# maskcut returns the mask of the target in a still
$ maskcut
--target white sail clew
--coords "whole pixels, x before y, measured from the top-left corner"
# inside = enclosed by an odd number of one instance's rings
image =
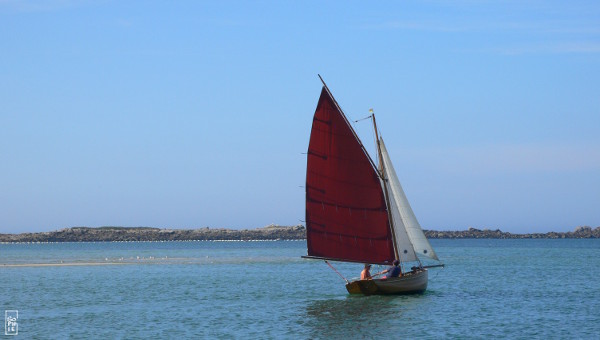
[[[382,138],[380,138],[380,145],[382,156],[385,176],[388,180],[386,184],[390,198],[390,203],[392,206],[392,215],[394,219],[394,225],[396,237],[397,238],[407,234],[414,249],[413,254],[415,252],[419,254],[424,255],[435,260],[439,260],[436,254],[424,234],[421,228],[401,186],[394,169]],[[397,230],[403,226],[405,231],[399,233]],[[400,218],[395,217],[396,213],[400,215]],[[397,248],[400,254],[402,248]],[[402,261],[411,261],[404,259],[402,256]]]

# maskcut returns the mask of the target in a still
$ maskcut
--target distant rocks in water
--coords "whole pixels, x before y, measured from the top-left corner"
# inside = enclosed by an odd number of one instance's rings
[[[10,234],[0,234],[0,242],[105,242],[148,241],[181,241],[204,240],[291,240],[304,239],[306,234],[305,227],[301,225],[293,226],[284,226],[270,225],[262,228],[238,230],[220,228],[214,229],[208,227],[197,229],[164,229],[144,227],[100,227],[96,228],[82,227],[65,228],[57,231],[34,233]]]
[[[477,238],[488,239],[550,239],[573,238],[600,238],[600,226],[593,229],[588,226],[580,226],[571,232],[555,232],[541,233],[519,234],[512,234],[508,232],[503,232],[498,229],[495,230],[470,228],[464,231],[442,231],[426,230],[424,231],[427,238],[436,239],[473,239]]]
[[[262,228],[240,230],[219,228],[213,229],[208,227],[197,229],[164,229],[144,227],[101,227],[97,228],[81,227],[68,228],[50,232],[11,234],[0,234],[0,242],[8,243],[15,242],[115,242],[138,241],[189,241],[198,240],[206,241],[237,240],[241,241],[260,240],[302,240],[306,238],[306,230],[303,225],[287,226],[270,225]],[[471,228],[463,231],[445,231],[425,230],[425,235],[431,239],[532,239],[543,238],[548,239],[571,238],[600,238],[600,226],[593,229],[588,226],[581,226],[570,232],[556,232],[525,234],[513,234],[497,230]]]

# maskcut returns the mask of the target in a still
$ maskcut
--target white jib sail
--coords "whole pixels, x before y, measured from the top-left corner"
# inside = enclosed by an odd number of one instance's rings
[[[383,184],[386,186],[389,197],[391,215],[390,218],[392,219],[395,239],[395,245],[398,252],[399,260],[402,262],[410,262],[418,260],[413,246],[408,235],[399,210],[398,205],[392,193],[392,189],[390,186],[390,181],[388,180]]]
[[[390,217],[393,226],[395,247],[398,253],[399,260],[402,262],[409,262],[418,261],[417,255],[409,237],[400,212],[398,207],[400,207],[393,193],[393,189],[390,184],[388,168],[389,158],[386,151],[383,161],[384,175],[386,180],[382,182],[388,195],[389,205],[390,203],[389,211],[391,212]]]
[[[398,219],[394,219],[395,229],[398,226],[404,226],[405,232],[408,236],[416,253],[424,255],[435,260],[439,260],[437,256],[423,232],[401,186],[382,138],[380,137],[380,144],[384,167],[386,174],[389,195],[391,196],[390,200],[392,205],[396,205],[396,209],[392,209],[392,211],[397,210],[400,216],[401,223],[397,223]],[[396,230],[396,238],[400,234]]]

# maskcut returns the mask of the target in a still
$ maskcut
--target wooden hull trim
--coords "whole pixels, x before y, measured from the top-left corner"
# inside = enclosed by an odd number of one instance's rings
[[[362,280],[352,281],[345,285],[350,294],[378,295],[407,294],[416,294],[426,292],[428,281],[428,272],[425,268],[416,272],[405,273],[402,277],[383,279]]]

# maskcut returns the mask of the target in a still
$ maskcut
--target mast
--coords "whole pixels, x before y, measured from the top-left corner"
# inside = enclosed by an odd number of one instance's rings
[[[375,132],[376,143],[378,152],[378,160],[380,167],[379,175],[383,182],[384,195],[388,213],[389,224],[391,233],[394,240],[393,245],[395,257],[396,259],[400,260],[399,253],[395,240],[396,240],[396,237],[394,229],[394,223],[393,218],[390,213],[391,211],[391,204],[389,198],[389,194],[387,188],[385,184],[386,178],[384,169],[383,158],[381,150],[377,127],[376,124],[375,114],[371,108],[371,116],[373,121],[373,125]]]
[[[389,186],[388,191],[393,202],[394,206],[394,213],[397,211],[409,241],[415,252],[421,255],[424,255],[434,260],[439,260],[435,252],[423,232],[410,205],[397,176],[393,165],[390,159],[383,139],[380,139],[380,144],[387,176]]]
[[[420,244],[422,243],[418,236],[415,238],[416,231],[409,232],[409,224],[413,223],[408,214],[400,209],[399,200],[408,203],[403,193],[398,193],[400,186],[388,153],[382,138],[379,137],[374,113],[372,113],[373,122],[375,131],[381,175],[386,203],[388,208],[389,226],[394,240],[393,244],[396,257],[402,263],[405,261],[410,262],[417,261],[421,267],[421,262],[416,254],[415,245],[415,239]],[[421,231],[420,234],[427,244],[424,254],[430,257],[437,259],[434,252]],[[416,220],[413,213],[413,219]]]

